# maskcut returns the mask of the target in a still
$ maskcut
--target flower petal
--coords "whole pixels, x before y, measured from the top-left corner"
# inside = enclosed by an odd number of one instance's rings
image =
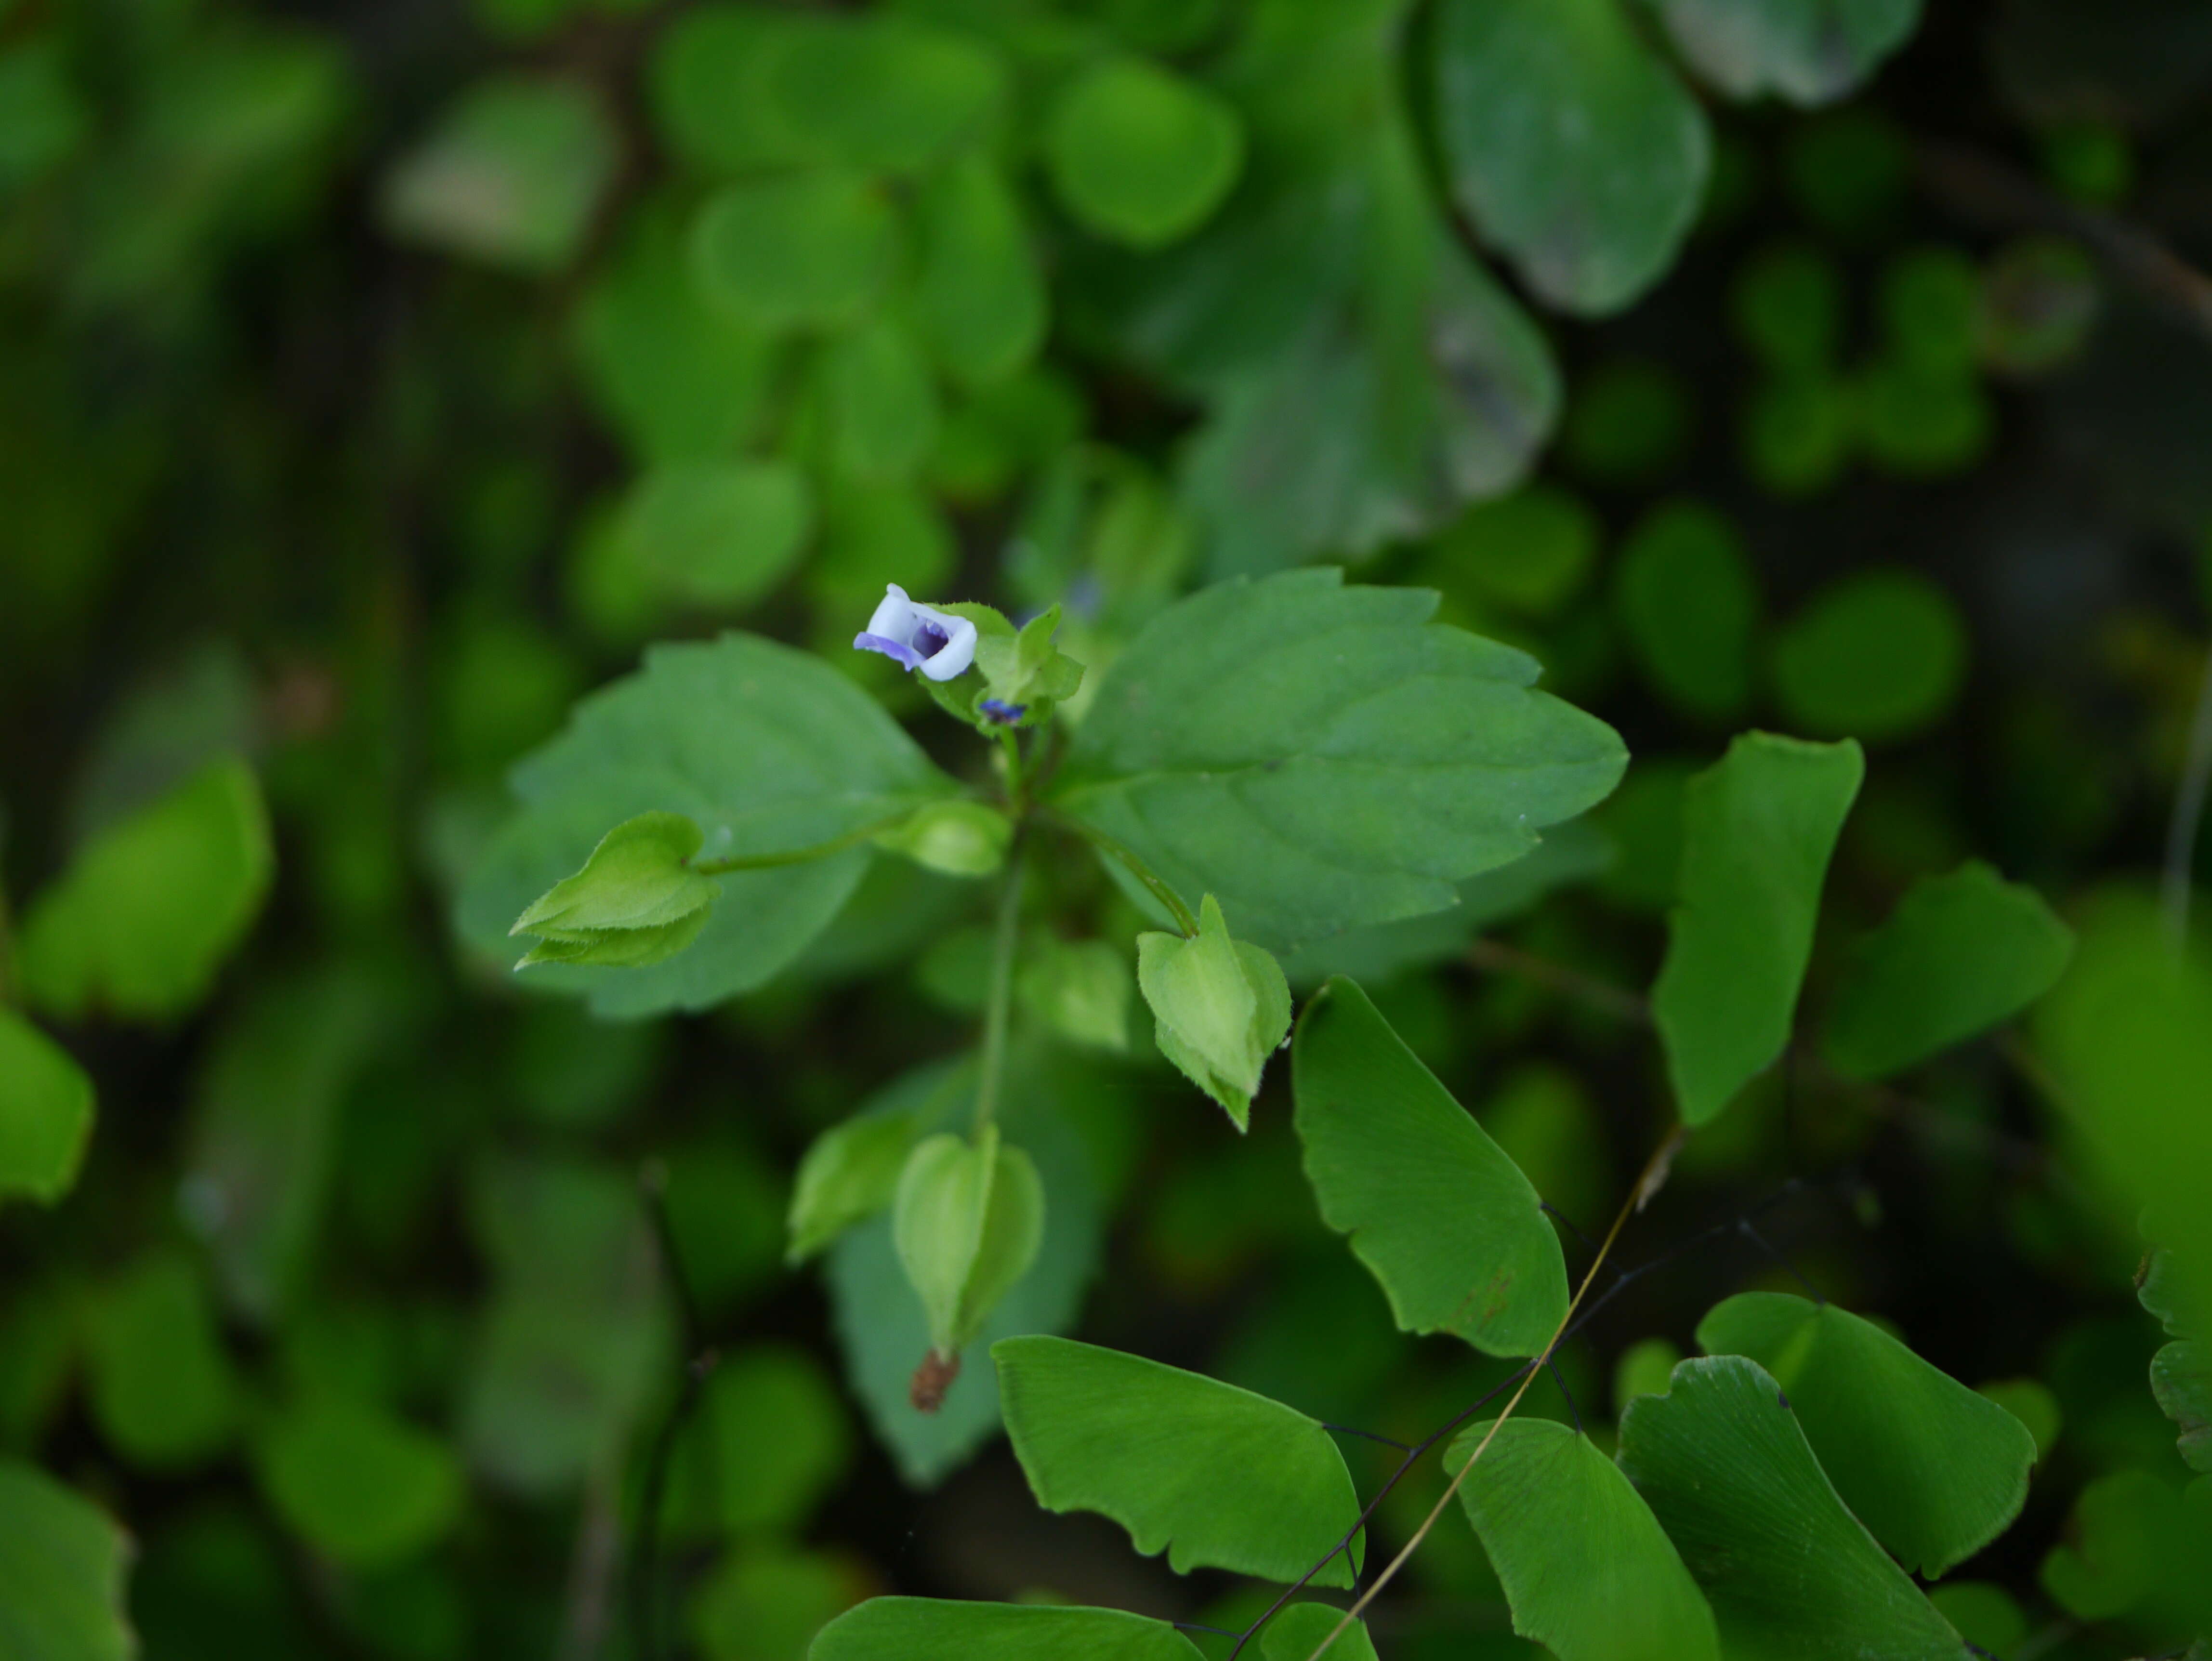
[[[946,643],[921,663],[921,672],[935,681],[949,681],[972,666],[979,637],[975,625],[967,619],[920,605],[914,608],[919,618],[935,624],[946,635]]]
[[[891,659],[910,672],[918,666],[924,666],[927,661],[902,641],[871,632],[863,632],[856,636],[854,643],[855,649],[878,652]]]
[[[874,609],[865,632],[870,636],[903,642],[910,639],[919,608],[915,605],[903,588],[895,584],[888,584],[884,599]]]

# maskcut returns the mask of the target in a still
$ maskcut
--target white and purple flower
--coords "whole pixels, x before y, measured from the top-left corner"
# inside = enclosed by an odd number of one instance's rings
[[[978,633],[973,622],[912,600],[902,588],[893,583],[870,618],[866,630],[854,638],[855,649],[875,651],[894,660],[909,672],[918,669],[931,680],[950,681],[971,666],[975,652]]]

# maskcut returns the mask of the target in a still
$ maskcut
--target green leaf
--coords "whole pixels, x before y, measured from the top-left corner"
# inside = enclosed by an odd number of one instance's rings
[[[1922,0],[1656,0],[1656,6],[1679,51],[1703,79],[1739,101],[1772,93],[1803,106],[1831,102],[1850,93],[1911,36],[1919,21]]]
[[[1731,1356],[1683,1361],[1675,1370],[1668,1394],[1638,1397],[1621,1418],[1620,1464],[1651,1509],[1711,1603],[1725,1653],[1777,1661],[1848,1661],[1875,1654],[1888,1661],[1962,1661],[1962,1640],[1841,1502],[1772,1378],[1750,1359]]]
[[[1459,880],[1518,859],[1537,845],[1539,830],[1583,812],[1609,792],[1626,762],[1618,737],[1601,722],[1531,687],[1538,666],[1511,648],[1429,622],[1437,597],[1424,591],[1342,586],[1340,572],[1322,569],[1220,585],[1181,601],[1150,623],[1106,672],[1054,794],[1054,805],[1110,832],[1184,896],[1215,893],[1235,934],[1275,951],[1343,930],[1451,906]]]
[[[840,1483],[852,1459],[854,1434],[839,1393],[818,1360],[796,1346],[776,1343],[750,1347],[725,1359],[707,1380],[696,1415],[686,1425],[672,1456],[666,1525],[686,1537],[726,1532],[790,1533],[803,1530],[823,1500]]]
[[[836,466],[843,476],[866,483],[895,484],[911,478],[935,446],[940,412],[935,385],[919,346],[902,324],[878,317],[829,343],[821,362],[821,376]]]
[[[1907,1568],[1932,1579],[1977,1552],[2008,1525],[2023,1505],[2037,1446],[2027,1427],[2002,1408],[1941,1372],[1880,1328],[1832,1305],[1816,1305],[1791,1293],[1748,1293],[1729,1299],[1709,1312],[1698,1329],[1698,1342],[1711,1354],[1740,1354],[1761,1363],[1789,1397],[1801,1427],[1844,1504]]]
[[[1548,1420],[1514,1419],[1502,1423],[1458,1491],[1460,1499],[1506,1594],[1516,1632],[1544,1646],[1559,1661],[1721,1661],[1712,1612],[1650,1509],[1609,1457],[1577,1431]],[[1449,1469],[1462,1468],[1494,1421],[1462,1431],[1446,1457]]]
[[[807,1150],[798,1169],[789,1210],[787,1262],[795,1265],[818,1253],[848,1228],[891,1205],[910,1151],[921,1135],[916,1112],[866,1111],[821,1135]]]
[[[680,227],[664,204],[640,213],[612,262],[582,295],[572,319],[571,334],[586,387],[600,412],[639,461],[647,464],[725,457],[753,435],[761,422],[775,365],[775,350],[762,332],[724,310],[706,305],[697,290]]]
[[[1182,239],[1210,217],[1234,185],[1244,162],[1244,129],[1235,110],[1204,88],[1146,59],[1122,58],[1106,60],[1071,82],[1059,93],[1045,119],[1045,156],[1060,200],[1086,229],[1141,249],[1153,249]]]
[[[277,1513],[312,1548],[352,1569],[386,1568],[416,1555],[448,1533],[459,1519],[464,1490],[458,1463],[445,1444],[384,1411],[341,1394],[298,1403],[279,1415],[256,1444],[256,1464],[262,1484]]]
[[[863,1600],[872,1579],[866,1567],[844,1551],[809,1551],[780,1542],[748,1542],[733,1551],[702,1584],[693,1605],[691,1628],[710,1661],[799,1661],[813,1635],[830,1621]]]
[[[1682,1121],[1693,1128],[1717,1116],[1747,1082],[1779,1056],[1789,1041],[1796,1005],[1810,952],[1828,860],[1863,775],[1863,757],[1855,742],[1820,745],[1754,732],[1736,738],[1722,762],[1692,778],[1683,793],[1683,852],[1668,952],[1653,991],[1653,1008]]]
[[[579,252],[620,161],[617,137],[595,93],[585,84],[506,75],[480,81],[448,109],[430,137],[398,162],[384,181],[380,203],[383,222],[393,235],[480,262],[533,275],[550,274],[568,266]]]
[[[1350,1237],[1352,1250],[1381,1284],[1401,1330],[1450,1333],[1492,1354],[1533,1355],[1552,1338],[1568,1311],[1566,1278],[1561,1249],[1534,1187],[1402,1042],[1357,984],[1337,978],[1308,1002],[1292,1044],[1295,1123],[1304,1152],[1304,1166],[1327,1224]]]
[[[2212,1474],[2212,1346],[2200,1340],[2186,1340],[2165,1345],[2153,1359],[2150,1372],[2151,1389],[2160,1408],[2180,1428],[2177,1445],[2184,1462],[2195,1472]]]
[[[392,1026],[386,989],[350,964],[268,979],[228,1019],[210,1046],[195,1090],[185,1172],[179,1188],[180,1208],[210,1251],[226,1304],[258,1325],[274,1324],[294,1309],[308,1286],[337,1161],[342,1108],[347,1092]]]
[[[15,1012],[0,1005],[0,1199],[17,1195],[46,1205],[54,1204],[74,1186],[93,1128],[94,1101],[92,1081],[68,1053]]]
[[[2102,895],[2080,916],[2081,934],[2073,965],[2037,1010],[2036,1045],[2061,1084],[2071,1123],[2083,1134],[2106,1177],[2153,1217],[2152,1234],[2171,1250],[2173,1287],[2161,1300],[2170,1309],[2212,1310],[2212,1210],[2203,1201],[2212,1187],[2212,1117],[2203,1108],[2212,1097],[2212,964],[2201,953],[2176,952],[2172,936],[2148,904],[2124,892]]]
[[[790,463],[778,459],[694,459],[661,464],[640,476],[623,500],[613,528],[625,557],[658,592],[680,602],[725,611],[744,610],[770,594],[793,567],[813,531],[814,506],[805,477]]]
[[[125,1579],[134,1546],[125,1530],[89,1501],[26,1463],[0,1461],[0,1652],[14,1661],[131,1661],[140,1652],[125,1608]]]
[[[2058,980],[2073,951],[2073,934],[2032,888],[2006,882],[1991,867],[1970,861],[1949,874],[1917,880],[1883,925],[1861,943],[1832,998],[1823,1049],[1832,1065],[1855,1077],[1880,1080],[1903,1070],[2021,1013]]]
[[[1129,1048],[1129,1017],[1133,983],[1129,964],[1121,952],[1103,940],[1068,942],[1052,939],[1039,943],[1027,950],[1016,988],[1025,1008],[1056,1036],[1073,1043],[1118,1053]]]
[[[878,846],[904,855],[926,868],[948,875],[972,878],[991,875],[1003,866],[1012,837],[1012,824],[1003,811],[981,802],[959,800],[927,803],[905,822],[876,837]]]
[[[1209,892],[1201,901],[1200,933],[1192,939],[1159,932],[1139,935],[1138,983],[1157,1020],[1157,1038],[1163,1054],[1224,1108],[1241,1133],[1248,1128],[1251,1098],[1257,1092],[1264,1064],[1289,1031],[1291,1007],[1287,983],[1271,956],[1253,945],[1231,939],[1218,904]]]
[[[767,85],[768,72],[795,28],[792,17],[757,5],[710,3],[686,9],[673,16],[655,40],[645,80],[656,131],[678,161],[711,172],[732,173],[800,160],[797,138],[777,122]]]
[[[1123,1525],[1140,1555],[1166,1553],[1172,1570],[1213,1567],[1287,1583],[1297,1579],[1354,1530],[1361,1506],[1341,1454],[1321,1423],[1278,1402],[1210,1378],[1129,1354],[1054,1336],[1005,1339],[992,1348],[1009,1435],[1039,1504],[1054,1512],[1095,1511]],[[1356,1568],[1339,1555],[1316,1577],[1318,1585],[1349,1587]]]
[[[761,60],[750,71],[763,106],[756,117],[785,155],[873,173],[907,174],[926,170],[963,141],[981,137],[1002,103],[1006,90],[1005,65],[978,37],[889,13],[799,16],[757,43]]]
[[[62,40],[54,35],[35,36],[19,40],[0,56],[0,190],[13,192],[69,160],[94,129],[93,114],[72,80]]]
[[[2045,1558],[2039,1575],[2043,1588],[2060,1608],[2080,1621],[2100,1621],[2125,1615],[2149,1599],[2176,1565],[2184,1530],[2179,1499],[2167,1484],[2141,1469],[2124,1469],[2100,1477],[2081,1490],[2069,1527],[2069,1540],[2055,1547]]]
[[[1321,168],[1224,220],[1146,283],[1126,282],[1134,298],[1133,347],[1203,393],[1210,415],[1183,459],[1184,496],[1210,536],[1206,566],[1215,575],[1256,575],[1322,557],[1364,557],[1389,543],[1438,530],[1468,504],[1519,484],[1559,413],[1559,377],[1545,341],[1524,311],[1452,238],[1428,189],[1409,136],[1394,125],[1352,138]]]
[[[955,380],[975,386],[1002,380],[1034,360],[1046,335],[1049,301],[1044,277],[1032,248],[1020,204],[1000,169],[988,156],[975,153],[956,161],[924,186],[916,205],[920,255],[915,295],[917,321],[937,360]]]
[[[1964,680],[1967,650],[1966,629],[1952,601],[1932,581],[1913,571],[1869,569],[1844,578],[1826,588],[1777,633],[1772,649],[1776,693],[1789,719],[1804,730],[1824,736],[1853,736],[1870,742],[1906,737],[1940,720],[1955,699]]]
[[[1034,1661],[1047,1656],[1056,1661],[1199,1661],[1200,1652],[1169,1623],[1110,1609],[1018,1604],[949,1602],[913,1597],[875,1597],[838,1617],[820,1631],[808,1652],[808,1661]]]
[[[1550,304],[1589,316],[1616,312],[1640,295],[1672,263],[1701,203],[1710,162],[1711,137],[1698,104],[1642,40],[1615,0],[1443,0],[1436,15],[1431,71],[1438,146],[1453,198],[1485,237],[1509,254],[1530,287]]]
[[[1603,527],[1595,510],[1581,498],[1555,485],[1539,481],[1504,496],[1478,503],[1440,532],[1422,570],[1423,581],[1437,581],[1449,595],[1469,594],[1477,606],[1493,604],[1531,617],[1554,617],[1581,591],[1598,556]]]
[[[714,641],[649,648],[642,669],[579,703],[565,732],[520,764],[512,780],[522,809],[495,837],[460,897],[459,926],[479,949],[499,952],[511,921],[532,898],[579,867],[609,825],[651,810],[678,812],[705,827],[704,860],[791,856],[888,824],[951,786],[877,703],[822,659],[753,636],[732,633]],[[681,957],[642,969],[550,967],[526,979],[587,994],[601,1014],[638,1016],[672,1008],[702,1009],[763,983],[793,959],[838,913],[872,855],[856,845],[794,865],[720,875],[722,895],[695,945]]]
[[[899,254],[899,227],[882,188],[859,175],[826,170],[756,179],[726,187],[707,200],[694,222],[690,241],[695,275],[707,297],[756,326],[767,330],[840,326],[855,322],[872,307],[889,283]]]
[[[1343,1611],[1331,1605],[1312,1602],[1291,1604],[1267,1624],[1260,1637],[1260,1652],[1263,1661],[1307,1661],[1341,1621]],[[1340,1661],[1376,1661],[1375,1647],[1364,1622],[1355,1619],[1326,1653]]]
[[[164,1252],[143,1259],[94,1293],[86,1312],[86,1357],[92,1415],[105,1440],[131,1463],[149,1470],[175,1472],[203,1466],[222,1451],[236,1430],[239,1414],[238,1385],[204,1281],[190,1260],[178,1253]]]
[[[273,855],[266,813],[255,775],[244,761],[228,757],[210,764],[145,809],[102,831],[81,849],[62,878],[34,897],[22,922],[19,955],[25,995],[34,1006],[71,1019],[96,1006],[128,1019],[163,1019],[183,1013],[202,1001],[217,970],[257,917],[273,875]]]
[[[690,870],[689,862],[704,842],[699,826],[678,814],[656,812],[636,816],[606,833],[580,871],[555,885],[524,911],[509,933],[548,935],[654,928],[680,921],[710,906],[720,891],[715,882]]]
[[[1759,622],[1760,601],[1755,571],[1734,521],[1703,502],[1681,499],[1656,507],[1640,521],[1620,549],[1614,580],[1613,604],[1631,650],[1654,689],[1676,708],[1700,720],[1723,723],[1738,717],[1749,704],[1753,688],[1753,644]]]

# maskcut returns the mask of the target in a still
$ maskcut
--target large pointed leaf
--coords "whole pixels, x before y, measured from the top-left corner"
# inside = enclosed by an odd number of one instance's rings
[[[1733,98],[1747,99],[1771,92],[1802,106],[1828,102],[1850,92],[1910,36],[1920,20],[1921,0],[1656,0],[1656,9],[1683,56],[1702,77]]]
[[[1334,979],[1308,1004],[1292,1044],[1296,1126],[1305,1149],[1305,1168],[1327,1223],[1350,1236],[1352,1249],[1381,1283],[1401,1329],[1419,1333],[1450,1332],[1492,1354],[1526,1355],[1538,1353],[1565,1317],[1568,1292],[1562,1250],[1534,1188],[1514,1164],[1401,1041],[1356,983]]]
[[[1619,1460],[1709,1598],[1726,1653],[1775,1661],[1964,1661],[1962,1640],[1839,1500],[1772,1377],[1750,1359],[1732,1356],[1686,1360],[1675,1367],[1667,1395],[1638,1396],[1622,1415]]]
[[[1514,1418],[1501,1425],[1459,1490],[1462,1502],[1504,1588],[1516,1632],[1541,1644],[1560,1661],[1719,1661],[1718,1640],[1711,1609],[1648,1506],[1610,1458],[1578,1432],[1553,1421]],[[1451,1469],[1460,1469],[1491,1428],[1488,1421],[1464,1431],[1447,1457]]]
[[[1640,38],[1619,0],[1441,0],[1435,22],[1433,66],[1437,139],[1453,196],[1486,238],[1511,256],[1532,289],[1553,305],[1592,315],[1615,311],[1635,299],[1671,265],[1701,201],[1711,149],[1710,132],[1694,99]]]
[[[809,1661],[1197,1661],[1200,1652],[1169,1623],[1112,1609],[944,1601],[910,1597],[878,1597],[857,1606],[822,1628],[808,1651]]]
[[[1220,585],[1192,596],[1155,618],[1108,671],[1054,796],[1055,805],[1120,837],[1188,898],[1218,895],[1233,933],[1271,948],[1454,904],[1459,879],[1513,861],[1536,846],[1538,829],[1581,812],[1610,791],[1626,759],[1617,734],[1595,719],[1532,687],[1538,666],[1512,648],[1429,621],[1437,600],[1429,591],[1342,586],[1340,572],[1320,569]]]
[[[755,636],[732,633],[713,642],[659,646],[647,651],[642,670],[580,703],[566,731],[520,764],[512,781],[523,808],[500,833],[460,898],[460,925],[474,944],[508,960],[507,929],[525,906],[579,867],[611,827],[650,810],[681,813],[705,829],[704,860],[793,853],[860,831],[951,787],[876,702],[820,659]],[[763,983],[829,924],[858,882],[870,855],[859,846],[807,862],[720,876],[722,895],[699,939],[682,955],[639,970],[550,965],[529,972],[545,984],[587,993],[599,1013],[628,1016],[705,1007]]]
[[[0,1463],[0,1654],[15,1661],[129,1661],[138,1651],[125,1609],[125,1579],[132,1545],[122,1529],[88,1501],[27,1464]]]
[[[1009,1434],[1040,1505],[1053,1512],[1097,1511],[1123,1524],[1140,1554],[1167,1552],[1171,1568],[1215,1567],[1285,1582],[1297,1579],[1353,1530],[1360,1504],[1340,1451],[1321,1423],[1274,1401],[1210,1378],[1119,1352],[1048,1335],[1004,1340],[992,1347]],[[1353,1567],[1338,1555],[1315,1582],[1348,1587]]]
[[[1745,1355],[1762,1364],[1787,1395],[1807,1438],[1847,1506],[1909,1568],[1933,1579],[1978,1550],[2008,1525],[2023,1505],[2037,1445],[2026,1426],[1996,1402],[1946,1375],[1878,1327],[1839,1308],[1784,1293],[1748,1293],[1727,1299],[1710,1311],[1698,1329],[1698,1343],[1710,1354]]]
[[[1722,762],[1689,781],[1683,801],[1683,849],[1668,955],[1653,990],[1653,1007],[1682,1120],[1693,1127],[1716,1116],[1749,1079],[1772,1062],[1785,1047],[1811,947],[1828,860],[1864,771],[1862,753],[1855,742],[1823,745],[1755,732],[1738,737]]]
[[[1992,867],[1971,861],[1952,873],[1917,881],[1883,925],[1862,944],[1831,1007],[1825,1041],[1826,1056],[1840,1069],[1861,1078],[1883,1078],[1978,1033],[2027,1007],[2055,983],[2071,954],[2073,934],[2030,887],[2006,883]]]

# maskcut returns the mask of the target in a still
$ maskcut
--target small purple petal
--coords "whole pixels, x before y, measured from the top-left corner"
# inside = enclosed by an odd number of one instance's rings
[[[1001,700],[987,698],[981,701],[978,708],[995,724],[1012,724],[1021,720],[1027,712],[1027,706],[1023,704],[1012,704]]]
[[[923,660],[933,657],[949,644],[950,636],[948,631],[933,621],[924,620],[915,628],[911,639],[912,646]]]
[[[890,658],[909,672],[918,667],[926,659],[903,642],[885,636],[863,632],[855,636],[854,649],[873,651]]]

